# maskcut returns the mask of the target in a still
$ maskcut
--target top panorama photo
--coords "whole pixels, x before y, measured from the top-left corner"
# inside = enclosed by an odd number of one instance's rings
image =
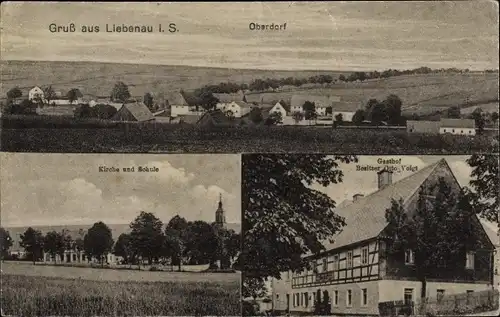
[[[498,4],[490,1],[468,2],[401,2],[151,3],[3,3],[1,11],[1,43],[0,129],[1,151],[9,152],[127,153],[204,153],[303,152],[353,154],[442,154],[498,153],[499,111]]]

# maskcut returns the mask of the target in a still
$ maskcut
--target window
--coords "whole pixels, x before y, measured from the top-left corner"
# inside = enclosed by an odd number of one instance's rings
[[[405,250],[405,264],[409,265],[414,264],[414,257],[413,250],[409,249]]]
[[[352,306],[352,290],[347,290],[346,303],[347,306]]]
[[[339,270],[339,257],[338,255],[334,255],[333,258],[333,270]]]
[[[361,304],[362,306],[366,306],[367,304],[367,289],[365,288],[362,289]]]
[[[334,306],[338,306],[339,293],[338,290],[335,290],[333,294],[334,295],[333,298],[333,304]]]
[[[279,297],[279,293],[276,293],[276,298],[278,301]]]
[[[328,270],[328,260],[327,258],[323,258],[323,261],[322,266],[323,264],[322,272],[327,272]]]
[[[304,307],[308,307],[308,306],[309,302],[308,304],[309,296],[307,292],[305,293],[304,294]]]
[[[466,269],[474,269],[474,261],[475,255],[474,257],[474,252],[467,252],[466,255]]]
[[[289,281],[290,277],[290,271],[287,271],[287,278]]]
[[[404,301],[405,305],[409,305],[412,304],[413,300],[413,289],[411,288],[405,288],[404,291]]]
[[[367,264],[368,262],[369,251],[368,247],[364,247],[362,250],[361,259],[361,263],[363,264]]]
[[[446,132],[446,129],[444,129],[443,132]]]
[[[436,299],[437,297],[437,302],[440,303],[445,294],[445,290],[443,289],[439,289],[437,290],[437,294]]]
[[[347,268],[351,268],[353,265],[353,256],[352,251],[348,251],[347,254]]]

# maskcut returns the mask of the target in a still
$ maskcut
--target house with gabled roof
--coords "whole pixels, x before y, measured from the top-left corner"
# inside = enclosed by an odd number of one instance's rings
[[[129,121],[142,122],[151,121],[155,119],[153,115],[147,106],[142,102],[135,102],[133,103],[125,103],[112,118],[113,121]]]
[[[271,113],[276,112],[281,114],[282,118],[285,118],[290,112],[290,108],[283,100],[279,100],[269,111],[269,113]]]
[[[216,110],[212,111],[208,111],[203,114],[196,123],[196,125],[203,127],[213,127],[218,126],[216,127],[227,126],[233,126],[234,124],[229,117],[220,110]]]
[[[303,106],[307,102],[312,102],[315,106],[315,110],[318,115],[322,116],[326,115],[327,108],[332,107],[333,103],[340,102],[340,97],[336,96],[314,95],[293,95],[290,102],[290,110],[292,113],[297,112],[304,112]]]
[[[472,136],[476,134],[475,120],[469,119],[462,119],[442,118],[440,122],[440,128],[439,133],[442,134],[467,135]]]
[[[388,251],[389,241],[384,233],[388,224],[385,217],[385,210],[391,206],[391,199],[403,200],[405,210],[409,213],[414,212],[421,188],[430,188],[442,177],[454,192],[460,190],[460,186],[447,162],[443,159],[396,182],[392,183],[392,172],[386,169],[377,171],[378,189],[369,195],[365,196],[353,192],[353,201],[336,209],[336,213],[345,219],[346,224],[339,233],[324,242],[325,250],[319,254],[304,254],[304,258],[310,261],[312,269],[301,272],[283,272],[280,279],[272,279],[272,297],[274,310],[301,313],[313,313],[316,296],[323,298],[327,293],[331,301],[331,310],[332,314],[357,315],[379,315],[378,305],[382,302],[397,301],[404,303],[415,302],[420,296],[423,284],[417,276],[412,249],[396,255]],[[474,292],[492,289],[493,280],[493,255],[494,247],[478,218],[474,216],[471,220],[474,230],[474,238],[480,247],[463,253],[463,260],[452,267],[436,268],[434,275],[428,277],[426,283],[426,297],[435,298],[440,294],[453,294]]]
[[[215,108],[225,113],[236,118],[240,118],[248,114],[255,105],[247,102],[246,97],[242,91],[235,93],[214,93],[213,96],[219,100]]]
[[[189,105],[184,96],[182,92],[176,91],[178,92],[173,92],[169,94],[166,98],[166,104],[170,107],[171,115],[174,118],[180,115],[188,115],[190,111],[190,109]]]

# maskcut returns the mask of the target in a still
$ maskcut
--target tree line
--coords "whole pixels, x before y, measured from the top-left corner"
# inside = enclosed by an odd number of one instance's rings
[[[107,255],[111,253],[122,258],[122,264],[140,265],[145,262],[150,265],[169,262],[173,265],[177,265],[180,271],[182,263],[193,264],[209,264],[211,268],[217,268],[226,269],[231,267],[231,263],[238,254],[240,249],[240,235],[230,229],[225,229],[203,221],[188,221],[178,215],[174,217],[165,225],[153,213],[141,212],[130,224],[130,232],[121,234],[115,243],[111,230],[104,222],[96,222],[85,234],[82,230],[74,240],[66,229],[61,232],[51,231],[44,235],[40,230],[36,230],[30,227],[21,235],[20,245],[26,251],[26,259],[35,262],[43,259],[44,254],[49,254],[54,261],[58,255],[64,260],[64,256],[67,251],[73,251],[79,257],[83,254],[88,262],[95,260],[102,264],[106,262]],[[8,232],[0,228],[0,238],[2,250],[2,258],[7,258],[12,241]]]

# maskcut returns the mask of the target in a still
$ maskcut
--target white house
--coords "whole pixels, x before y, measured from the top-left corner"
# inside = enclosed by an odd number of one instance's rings
[[[342,115],[342,121],[352,121],[352,119],[357,110],[363,109],[363,105],[355,103],[343,102],[334,102],[332,106],[332,120],[336,122],[336,116],[340,114]]]
[[[291,99],[291,113],[298,112],[304,112],[303,106],[306,101],[314,103],[317,115],[321,116],[325,116],[327,111],[327,107],[332,107],[335,102],[340,102],[340,97],[336,96],[309,95],[293,95]]]
[[[219,101],[215,107],[225,113],[232,112],[232,114],[235,118],[239,118],[249,113],[254,106],[251,104],[247,103],[246,97],[242,91],[238,91],[240,92],[228,94],[224,93],[214,93],[213,96],[217,98]]]
[[[466,135],[470,136],[474,136],[476,133],[475,125],[475,121],[471,119],[451,119],[447,118],[445,119],[441,119],[439,133],[442,134]]]
[[[281,113],[282,118],[285,118],[286,114],[287,116],[287,111],[281,101],[279,101],[271,108],[269,112],[270,114],[275,112],[280,113]]]
[[[29,91],[28,96],[29,100],[31,101],[40,99],[44,100],[44,93],[42,89],[40,87],[36,86]]]
[[[167,103],[170,107],[171,111],[171,117],[176,117],[180,115],[186,115],[190,114],[190,107],[186,100],[181,92],[174,92],[176,93],[171,93],[167,98]]]

